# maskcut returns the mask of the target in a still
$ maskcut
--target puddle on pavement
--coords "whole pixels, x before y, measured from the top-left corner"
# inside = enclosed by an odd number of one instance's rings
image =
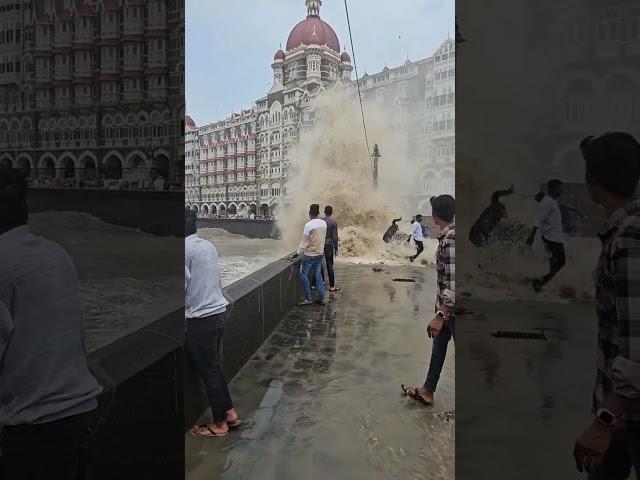
[[[186,435],[187,480],[297,480],[303,478],[339,480],[365,478],[369,480],[407,478],[416,479],[454,479],[455,400],[454,387],[454,348],[451,344],[436,396],[436,406],[429,409],[401,396],[400,383],[416,385],[424,381],[431,345],[426,336],[426,314],[413,312],[416,304],[421,312],[433,311],[435,273],[429,269],[411,269],[422,288],[396,288],[389,277],[377,276],[370,268],[344,265],[336,270],[342,289],[323,309],[294,309],[235,378],[230,387],[239,413],[252,417],[254,425],[222,439],[200,439]],[[395,275],[407,276],[407,269],[391,269]]]

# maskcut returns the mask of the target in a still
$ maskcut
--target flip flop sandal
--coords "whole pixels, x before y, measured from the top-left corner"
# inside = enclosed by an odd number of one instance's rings
[[[340,287],[334,287],[332,290],[330,287],[329,291],[332,292],[337,292],[341,290]]]
[[[194,428],[191,431],[192,436],[199,437],[203,437],[207,438],[214,437],[222,437],[227,436],[229,432],[228,431],[224,433],[218,433],[214,431],[206,424],[196,426],[200,429],[204,428],[209,432],[205,434],[197,433]]]
[[[401,385],[401,387],[405,395],[414,400],[420,403],[425,406],[432,406],[432,403],[427,402],[424,398],[419,395],[418,394],[418,390],[417,388],[413,388],[413,389],[405,387],[405,385]]]

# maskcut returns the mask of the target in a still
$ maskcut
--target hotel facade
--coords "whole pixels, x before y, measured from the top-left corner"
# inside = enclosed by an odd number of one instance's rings
[[[291,152],[307,128],[312,128],[315,120],[312,101],[322,90],[333,87],[344,88],[357,95],[357,84],[352,79],[352,63],[348,53],[341,50],[338,38],[332,27],[320,18],[321,0],[306,0],[307,17],[296,25],[289,35],[285,50],[276,51],[271,65],[273,72],[273,87],[250,108],[216,122],[199,126],[187,115],[185,123],[185,203],[203,216],[246,216],[252,213],[262,216],[277,214],[279,208],[289,202],[287,182],[290,175],[295,175],[296,162]],[[359,80],[363,101],[384,103],[394,111],[393,125],[406,135],[408,153],[420,176],[421,187],[415,192],[409,192],[405,199],[408,208],[425,210],[431,194],[453,193],[454,186],[455,104],[455,54],[454,41],[447,38],[431,57],[413,62],[408,60],[401,67],[385,69],[374,75],[366,74]]]

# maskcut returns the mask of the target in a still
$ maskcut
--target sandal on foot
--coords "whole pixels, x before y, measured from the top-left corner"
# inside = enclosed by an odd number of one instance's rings
[[[238,428],[242,423],[242,419],[238,418],[237,419],[231,422],[227,422],[228,427],[232,429]]]
[[[336,292],[340,291],[340,287],[336,287],[338,286],[334,287],[333,287],[328,290],[331,292]]]
[[[198,437],[207,437],[205,438],[214,437],[222,437],[227,436],[229,432],[218,433],[213,430],[208,424],[204,424],[198,425],[191,429],[191,435]],[[199,429],[203,429],[207,430],[207,433],[199,433]]]
[[[401,387],[405,395],[414,400],[420,403],[425,406],[432,406],[432,403],[429,402],[419,395],[419,389],[417,388],[408,388],[403,385],[401,385]]]

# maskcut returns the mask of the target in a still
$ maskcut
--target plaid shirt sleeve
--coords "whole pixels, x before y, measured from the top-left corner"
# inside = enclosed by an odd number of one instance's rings
[[[443,302],[447,307],[454,308],[455,306],[455,238],[446,238],[443,240],[442,251],[442,255],[444,267],[444,276],[443,280],[445,285],[443,292]]]
[[[627,227],[616,241],[612,253],[617,319],[617,325],[619,333],[618,355],[613,359],[612,367],[613,390],[619,395],[636,401],[640,401],[640,230],[637,226],[631,229]]]

